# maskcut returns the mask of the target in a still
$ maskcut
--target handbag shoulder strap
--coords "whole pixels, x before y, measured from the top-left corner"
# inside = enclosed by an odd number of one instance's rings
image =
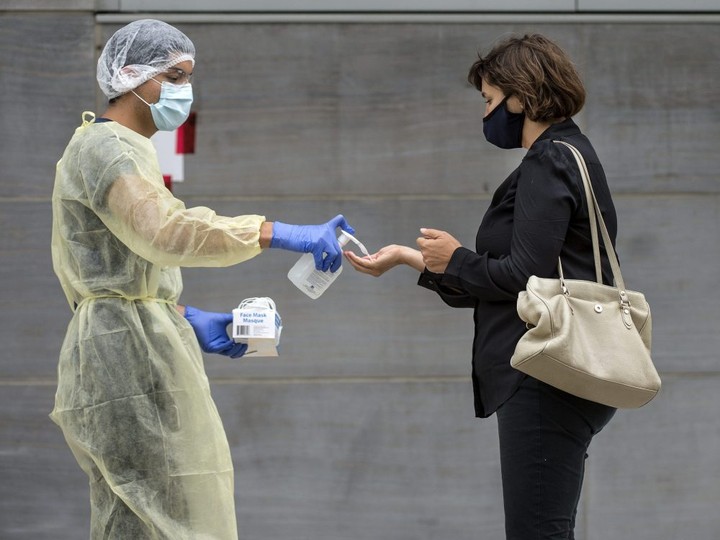
[[[598,283],[602,283],[602,274],[599,250],[599,241],[597,231],[597,224],[599,224],[602,237],[610,263],[615,283],[620,290],[624,291],[625,287],[618,260],[605,224],[590,181],[589,174],[585,161],[580,152],[572,145],[563,141],[552,141],[558,144],[562,144],[569,148],[573,154],[578,165],[585,190],[588,207],[593,247],[594,259],[596,274],[596,279]]]
[[[587,204],[593,252],[596,278],[596,282],[603,283],[602,274],[602,269],[597,225],[596,210],[593,197],[591,193],[591,184],[588,177],[588,181],[585,181],[585,177],[583,167],[578,160],[578,166],[583,183],[585,194],[585,199]],[[562,144],[570,148],[577,162],[579,154],[581,160],[583,159],[580,153],[571,145],[562,141],[553,141],[557,144]]]

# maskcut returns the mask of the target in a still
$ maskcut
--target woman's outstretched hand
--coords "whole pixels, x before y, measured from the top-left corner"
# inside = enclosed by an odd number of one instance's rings
[[[398,265],[405,264],[419,271],[423,271],[424,266],[420,252],[409,247],[393,244],[384,247],[374,254],[367,256],[361,257],[350,251],[344,251],[345,256],[351,265],[359,272],[378,277]]]

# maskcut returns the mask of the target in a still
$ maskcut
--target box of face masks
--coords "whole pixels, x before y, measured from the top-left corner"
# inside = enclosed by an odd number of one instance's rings
[[[244,299],[233,312],[232,338],[235,342],[248,344],[248,349],[244,357],[277,357],[282,327],[282,320],[276,309],[274,301],[266,297]]]

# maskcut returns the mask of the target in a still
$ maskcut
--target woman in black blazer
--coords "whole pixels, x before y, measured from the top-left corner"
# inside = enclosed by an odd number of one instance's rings
[[[599,206],[614,243],[617,229],[616,213],[601,164],[591,144],[571,118],[584,106],[585,88],[569,57],[553,42],[538,34],[506,39],[472,65],[468,79],[480,91],[486,103],[482,127],[487,141],[501,148],[527,148],[527,153],[518,168],[498,187],[477,232],[475,251],[464,247],[448,232],[422,228],[417,250],[406,246],[388,245],[370,257],[361,258],[348,251],[346,255],[356,270],[377,276],[402,263],[420,271],[419,285],[435,291],[449,306],[474,308],[475,329],[472,376],[476,416],[485,418],[497,412],[507,540],[573,539],[576,513],[582,485],[586,453],[591,440],[613,416],[615,409],[568,394],[514,370],[509,363],[517,342],[526,330],[516,311],[517,296],[525,287],[529,276],[557,277],[557,259],[561,255],[566,278],[595,280],[587,207],[580,173],[569,149],[553,141],[565,141],[578,148],[586,161]],[[606,254],[602,249],[603,280],[611,285],[612,277]]]

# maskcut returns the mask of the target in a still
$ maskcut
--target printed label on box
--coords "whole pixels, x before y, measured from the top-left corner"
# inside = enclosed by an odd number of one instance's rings
[[[278,356],[278,349],[282,327],[281,317],[277,312],[273,301],[269,298],[250,298],[243,301],[238,308],[233,310],[232,336],[234,341],[240,343],[245,343],[249,346],[244,357],[263,356]]]
[[[263,310],[261,309],[252,308],[248,309],[237,309],[233,310],[233,339],[254,338],[267,338],[274,339],[276,335],[276,311],[269,309]]]

